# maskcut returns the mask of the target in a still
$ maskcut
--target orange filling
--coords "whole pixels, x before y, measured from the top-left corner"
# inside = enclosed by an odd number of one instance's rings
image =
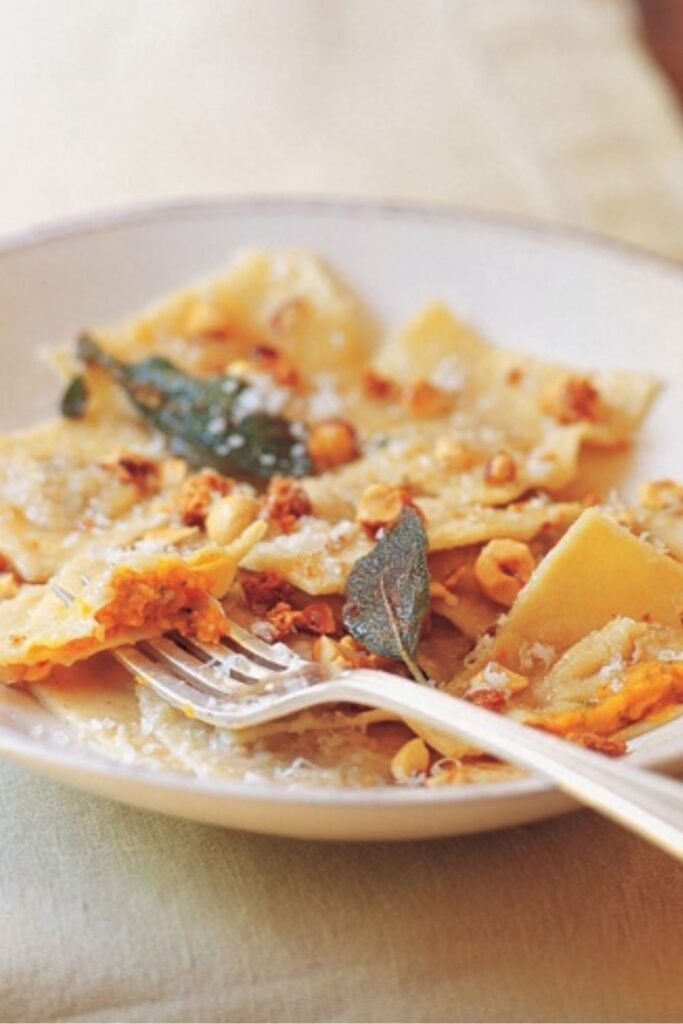
[[[683,701],[683,663],[643,662],[626,671],[623,687],[615,692],[607,685],[599,689],[594,702],[579,708],[546,716],[534,715],[527,719],[528,723],[559,735],[578,740],[587,733],[599,736],[609,736],[630,725]]]
[[[217,642],[227,631],[227,621],[221,605],[211,593],[214,581],[210,573],[184,565],[163,563],[155,569],[139,572],[129,568],[121,568],[113,574],[111,586],[114,595],[105,606],[94,614],[105,632],[94,629],[92,634],[52,645],[39,643],[31,651],[30,664],[15,663],[2,667],[2,678],[4,682],[34,681],[44,677],[56,664],[68,665],[97,651],[115,646],[117,637],[124,638],[127,633],[144,631],[150,636],[156,636],[173,629],[207,643]],[[17,642],[26,639],[17,636]]]
[[[104,627],[107,637],[123,631],[151,628],[160,633],[173,629],[192,635],[205,642],[215,642],[225,632],[226,622],[222,608],[211,595],[212,579],[206,572],[188,570],[186,566],[175,565],[168,568],[159,568],[142,574],[127,568],[117,570],[112,581],[114,595],[111,601],[95,615],[97,619]]]

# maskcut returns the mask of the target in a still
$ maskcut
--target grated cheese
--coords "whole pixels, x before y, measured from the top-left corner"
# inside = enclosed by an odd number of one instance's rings
[[[430,384],[442,390],[453,392],[459,391],[465,386],[467,379],[467,374],[462,362],[453,356],[445,356],[438,362],[427,379]]]
[[[557,659],[557,652],[554,646],[536,641],[532,643],[526,642],[521,645],[519,652],[519,663],[523,670],[532,670],[539,661],[545,670]]]
[[[251,415],[258,413],[265,413],[272,416],[280,414],[284,409],[292,394],[291,388],[275,384],[270,376],[266,374],[254,373],[248,377],[248,385],[237,397],[233,406],[233,413],[235,420],[239,422]]]

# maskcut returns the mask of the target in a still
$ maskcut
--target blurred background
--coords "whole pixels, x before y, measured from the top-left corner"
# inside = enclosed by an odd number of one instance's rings
[[[146,201],[214,194],[294,194],[364,196],[466,205],[588,227],[672,255],[683,256],[683,122],[675,87],[683,92],[683,2],[677,0],[277,0],[0,0],[2,27],[0,38],[0,232],[96,209]]]

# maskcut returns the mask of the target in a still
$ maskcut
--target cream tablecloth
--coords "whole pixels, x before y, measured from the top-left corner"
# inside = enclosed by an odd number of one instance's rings
[[[214,192],[304,192],[422,198],[525,213],[597,229],[666,253],[683,256],[683,132],[670,94],[637,46],[627,5],[617,0],[38,0],[0,3],[0,230],[126,201]],[[376,1021],[676,1021],[683,1016],[682,934],[683,870],[664,856],[588,813],[494,835],[399,846],[326,846],[239,835],[126,809],[3,766],[0,770],[0,1018],[7,1020]]]

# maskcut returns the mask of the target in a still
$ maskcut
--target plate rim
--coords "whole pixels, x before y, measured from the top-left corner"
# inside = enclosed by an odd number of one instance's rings
[[[374,786],[352,788],[313,786],[303,783],[287,784],[269,782],[255,783],[216,779],[163,770],[159,771],[109,760],[97,752],[50,745],[15,731],[5,725],[0,725],[0,754],[18,762],[29,760],[35,767],[46,768],[55,764],[102,777],[116,776],[125,781],[171,790],[181,789],[187,793],[200,791],[205,795],[249,802],[288,804],[295,806],[310,805],[379,806],[452,804],[455,790],[459,796],[458,803],[480,803],[486,789],[486,802],[515,798],[524,799],[533,795],[560,792],[556,787],[535,775],[454,788],[452,793],[449,787],[424,789],[406,787]],[[70,731],[69,723],[62,723],[63,731]]]
[[[385,199],[338,195],[243,193],[233,194],[212,194],[136,202],[88,210],[68,216],[45,219],[21,228],[8,229],[0,233],[0,257],[10,256],[18,252],[84,235],[94,235],[120,227],[140,225],[186,216],[212,217],[218,212],[232,214],[291,210],[319,215],[345,213],[354,216],[372,215],[477,223],[528,234],[551,241],[560,239],[579,248],[594,248],[641,265],[646,262],[654,269],[683,274],[683,258],[661,254],[639,245],[582,226],[544,220],[531,215],[419,200]]]
[[[607,257],[620,259],[639,269],[646,267],[675,278],[683,285],[683,259],[665,256],[581,227],[545,221],[528,216],[444,203],[376,199],[360,197],[271,194],[222,195],[218,194],[128,204],[56,218],[0,233],[0,259],[49,245],[112,231],[120,227],[142,226],[172,219],[203,218],[289,212],[318,216],[345,214],[360,218],[368,216],[413,219],[487,226],[581,250],[597,250]],[[540,776],[532,775],[455,787],[435,787],[430,789],[393,787],[337,788],[297,783],[293,785],[218,780],[118,763],[84,747],[82,751],[53,746],[0,723],[0,753],[17,763],[28,763],[43,771],[55,765],[102,778],[116,777],[140,785],[192,792],[223,800],[300,806],[315,805],[355,807],[421,807],[506,801],[561,794],[558,788]],[[683,759],[683,737],[678,751],[663,743],[661,751],[637,749],[629,756],[650,767],[665,767]],[[658,727],[664,732],[668,723]]]

